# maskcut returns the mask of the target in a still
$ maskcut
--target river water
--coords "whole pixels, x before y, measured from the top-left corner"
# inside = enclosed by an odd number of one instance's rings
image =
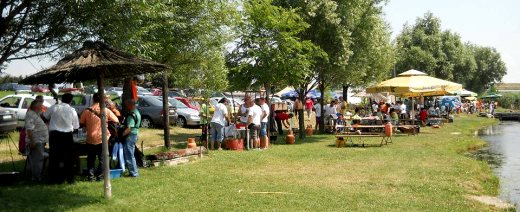
[[[499,178],[500,182],[500,198],[515,205],[519,210],[520,202],[520,122],[502,122],[498,125],[490,126],[478,132],[481,138],[488,142],[488,147],[478,151],[475,155],[480,159],[488,161],[491,166],[493,166],[496,174]]]

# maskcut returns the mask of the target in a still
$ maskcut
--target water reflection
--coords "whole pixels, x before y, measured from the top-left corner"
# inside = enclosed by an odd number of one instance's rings
[[[486,148],[476,152],[474,156],[479,159],[487,161],[495,168],[495,171],[500,180],[501,198],[516,205],[518,207],[520,204],[520,141],[520,122],[501,122],[501,124],[488,127],[478,131],[478,134],[490,144]]]

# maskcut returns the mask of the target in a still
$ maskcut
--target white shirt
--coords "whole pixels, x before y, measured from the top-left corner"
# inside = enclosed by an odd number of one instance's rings
[[[222,126],[226,126],[226,118],[225,118],[228,113],[227,106],[222,103],[218,103],[215,108],[215,111],[213,116],[211,122],[219,124]]]
[[[316,113],[316,117],[321,117],[321,105],[320,103],[316,103],[314,106],[314,109]]]
[[[240,122],[245,123],[247,123],[248,109],[245,104],[242,104],[240,107],[240,111],[241,115],[240,118]]]
[[[407,111],[406,103],[405,105],[404,103],[400,105],[401,114],[406,114],[406,109]]]
[[[248,116],[252,117],[252,123],[255,125],[260,126],[261,124],[261,116],[263,112],[262,111],[261,107],[255,104],[255,105],[249,108],[249,112]]]
[[[326,111],[325,115],[328,116],[337,114],[337,111],[335,106],[328,106],[326,107]]]
[[[49,120],[49,131],[69,132],[73,132],[74,130],[79,128],[79,123],[78,116],[74,108],[72,108],[69,104],[63,103],[58,103],[60,104],[55,104],[48,108],[48,110],[44,113],[44,117]]]
[[[35,143],[48,143],[49,133],[47,126],[44,122],[40,115],[35,112],[31,110],[30,110],[26,112],[25,123],[25,127],[27,131],[31,130],[33,135],[33,139]],[[27,133],[25,139],[28,144],[30,141]]]
[[[261,121],[263,123],[267,123],[269,118],[270,112],[270,110],[268,104],[264,103],[261,107],[262,111],[266,114],[266,118],[265,116]]]

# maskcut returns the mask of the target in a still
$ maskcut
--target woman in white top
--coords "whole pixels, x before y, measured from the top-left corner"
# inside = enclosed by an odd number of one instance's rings
[[[41,181],[42,177],[41,175],[42,173],[44,157],[44,148],[49,139],[49,135],[47,126],[41,117],[42,102],[37,100],[36,100],[31,103],[30,108],[27,112],[25,119],[26,137],[26,144],[29,150],[29,159],[32,176],[32,181]]]

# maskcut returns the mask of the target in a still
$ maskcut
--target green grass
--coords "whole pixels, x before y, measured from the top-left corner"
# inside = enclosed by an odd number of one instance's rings
[[[23,210],[67,210],[90,211],[102,210],[115,211],[143,211],[166,210],[170,211],[203,210],[219,211],[236,210],[329,211],[361,210],[394,211],[469,211],[494,209],[466,198],[467,195],[497,195],[498,181],[487,164],[464,155],[469,150],[478,148],[486,144],[474,135],[474,131],[482,126],[496,124],[495,120],[463,115],[452,124],[446,125],[440,129],[423,128],[418,136],[394,136],[394,143],[381,147],[369,147],[335,148],[333,135],[317,135],[295,145],[275,145],[264,151],[248,151],[240,152],[224,151],[212,152],[207,156],[187,164],[174,167],[161,167],[142,169],[140,178],[125,178],[112,180],[113,198],[109,200],[103,199],[103,183],[80,182],[73,185],[20,185],[1,188],[0,193],[0,211],[16,209]],[[371,139],[369,144],[378,144],[377,139]],[[278,193],[261,193],[257,192],[282,192]],[[454,136],[453,132],[461,132]]]

